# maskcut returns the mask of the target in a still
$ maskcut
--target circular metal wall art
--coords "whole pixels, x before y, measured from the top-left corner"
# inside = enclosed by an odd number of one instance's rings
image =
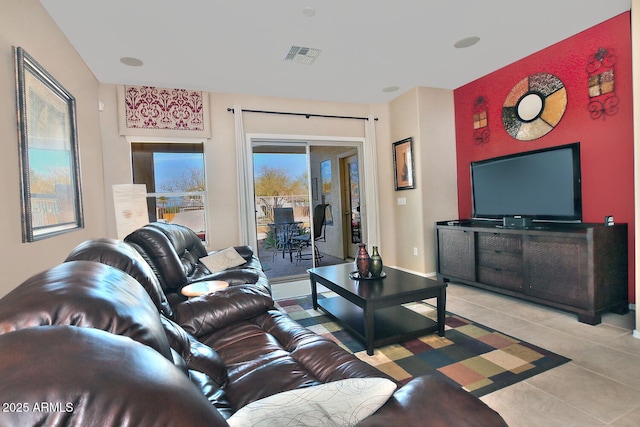
[[[536,73],[521,80],[512,88],[504,102],[502,115],[504,128],[509,135],[516,139],[523,141],[531,141],[546,135],[559,123],[566,109],[567,103],[566,89],[561,80],[552,74],[544,73]]]

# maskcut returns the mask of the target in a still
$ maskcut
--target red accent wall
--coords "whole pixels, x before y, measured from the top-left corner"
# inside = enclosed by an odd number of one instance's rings
[[[613,215],[616,223],[627,223],[629,227],[629,302],[635,302],[634,272],[634,223],[632,74],[630,12],[626,12],[459,88],[454,91],[455,111],[459,218],[470,218],[472,214],[471,186],[469,165],[472,161],[580,141],[581,147],[583,222],[602,223],[605,215]],[[563,117],[556,127],[544,136],[532,141],[519,141],[507,134],[502,125],[502,105],[514,85],[528,75],[541,72],[554,74],[563,82],[567,91],[567,107]],[[587,68],[588,60],[600,48],[612,49],[617,58],[615,69],[615,92],[619,99],[617,114],[594,119],[590,118]],[[480,95],[488,99],[489,143],[475,144],[473,134],[473,103]]]

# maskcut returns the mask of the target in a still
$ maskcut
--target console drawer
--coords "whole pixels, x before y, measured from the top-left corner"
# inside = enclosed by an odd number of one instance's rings
[[[478,251],[478,262],[479,266],[512,271],[517,272],[523,272],[523,267],[522,254],[520,253],[498,251],[482,249]]]
[[[477,240],[478,249],[482,249],[507,252],[522,253],[522,238],[518,235],[514,235],[491,233],[478,233]]]
[[[507,289],[522,290],[524,281],[522,272],[517,272],[482,266],[478,266],[478,281],[485,284]]]

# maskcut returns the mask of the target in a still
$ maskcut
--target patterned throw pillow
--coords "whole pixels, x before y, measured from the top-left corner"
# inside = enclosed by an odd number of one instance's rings
[[[353,426],[375,412],[386,402],[398,386],[393,381],[382,378],[351,378],[310,387],[292,390],[276,394],[253,402],[240,409],[227,420],[231,427],[239,427],[243,426],[262,427],[281,425],[290,427],[315,426]]]
[[[244,264],[246,261],[232,246],[223,250],[221,250],[205,257],[200,258],[199,260],[212,274],[226,269]]]

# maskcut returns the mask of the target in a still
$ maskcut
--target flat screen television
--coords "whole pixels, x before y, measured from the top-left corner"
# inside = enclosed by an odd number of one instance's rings
[[[499,220],[504,218],[521,216],[536,221],[582,222],[580,146],[577,142],[571,144],[499,157],[471,163],[472,196],[473,200],[473,218]]]

